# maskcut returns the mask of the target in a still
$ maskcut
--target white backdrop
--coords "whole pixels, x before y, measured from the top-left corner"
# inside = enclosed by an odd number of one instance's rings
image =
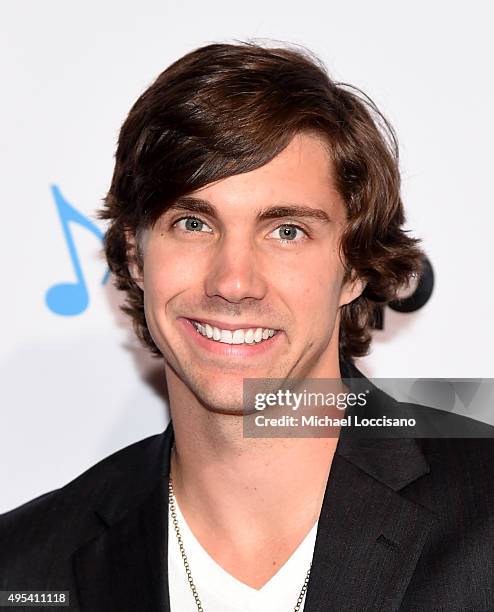
[[[491,356],[493,293],[491,277],[493,212],[492,177],[494,86],[490,2],[427,2],[365,1],[357,2],[253,0],[247,3],[128,1],[5,0],[1,12],[1,137],[2,285],[0,513],[47,491],[63,485],[109,453],[149,435],[162,431],[168,421],[167,408],[159,393],[164,383],[162,365],[139,348],[117,306],[121,298],[109,283],[102,284],[106,270],[97,233],[105,226],[93,216],[109,186],[118,131],[133,101],[168,64],[187,52],[206,43],[268,38],[305,45],[322,58],[334,78],[358,85],[371,96],[395,126],[401,145],[404,199],[410,228],[421,237],[437,276],[433,296],[421,310],[409,315],[386,310],[384,330],[375,333],[372,353],[357,363],[366,374],[377,377],[493,377],[494,368]],[[80,314],[57,314],[56,294],[47,304],[47,291],[56,284],[75,281],[75,272],[52,187],[57,187],[67,213],[84,215],[87,228],[73,222],[70,227],[89,302],[84,308],[84,293],[75,295]]]

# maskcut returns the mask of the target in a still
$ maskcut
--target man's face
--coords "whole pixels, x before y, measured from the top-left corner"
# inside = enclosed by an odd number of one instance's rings
[[[360,282],[342,286],[344,270],[338,255],[339,239],[345,223],[345,206],[335,188],[329,154],[317,136],[305,134],[296,136],[281,154],[261,168],[212,183],[188,195],[179,208],[173,207],[166,211],[151,230],[144,234],[142,244],[144,263],[140,284],[143,289],[147,324],[153,338],[166,360],[168,381],[193,394],[207,409],[223,412],[242,412],[243,378],[329,377],[338,375],[338,341],[339,307],[355,299],[363,290]],[[262,217],[269,208],[303,207],[316,216],[280,211]]]

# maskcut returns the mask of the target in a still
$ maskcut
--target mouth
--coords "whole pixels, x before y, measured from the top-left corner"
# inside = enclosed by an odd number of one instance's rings
[[[188,333],[199,346],[217,354],[243,357],[261,353],[275,345],[281,335],[281,330],[271,328],[248,326],[242,326],[234,327],[226,324],[222,327],[213,325],[209,322],[185,318],[180,319]]]
[[[271,338],[279,332],[277,329],[258,326],[245,325],[241,327],[232,328],[228,325],[218,326],[210,324],[207,322],[189,319],[189,320],[198,333],[212,341],[227,344],[233,344],[237,345],[246,344],[250,345],[255,344],[259,344],[266,341]]]

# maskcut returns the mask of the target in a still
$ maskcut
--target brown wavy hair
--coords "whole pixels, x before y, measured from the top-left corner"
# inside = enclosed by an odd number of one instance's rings
[[[310,132],[322,135],[329,146],[338,189],[347,207],[347,225],[342,235],[340,253],[346,268],[345,281],[354,273],[367,282],[363,295],[341,308],[340,339],[340,356],[347,359],[368,354],[372,328],[380,306],[397,298],[397,292],[420,273],[423,254],[417,245],[420,241],[402,229],[405,219],[400,193],[398,145],[393,129],[370,98],[356,87],[333,81],[319,59],[304,48],[283,47],[269,48],[252,42],[233,44],[210,44],[192,51],[170,65],[134,103],[120,131],[111,186],[98,217],[110,221],[104,239],[104,250],[116,287],[127,294],[122,310],[131,317],[137,337],[155,356],[162,356],[150,334],[145,320],[143,293],[128,271],[131,258],[142,268],[141,248],[132,249],[127,239],[129,234],[139,239],[141,231],[152,226],[173,201],[214,181],[261,167],[281,152],[297,133]]]

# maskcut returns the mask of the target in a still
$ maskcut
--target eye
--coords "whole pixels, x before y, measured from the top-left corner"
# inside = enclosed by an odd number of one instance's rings
[[[185,227],[180,228],[187,232],[194,232],[205,233],[200,230],[204,227],[208,227],[210,229],[208,225],[203,221],[199,218],[194,216],[186,216],[178,219],[172,223],[172,227],[178,227],[178,224],[185,220]],[[206,232],[207,233],[211,232]]]
[[[274,232],[278,232],[279,240],[281,242],[284,244],[293,243],[297,244],[301,240],[308,238],[308,234],[304,229],[299,226],[295,224],[283,224],[274,230]],[[301,233],[304,235],[301,239],[297,240],[297,236]]]

